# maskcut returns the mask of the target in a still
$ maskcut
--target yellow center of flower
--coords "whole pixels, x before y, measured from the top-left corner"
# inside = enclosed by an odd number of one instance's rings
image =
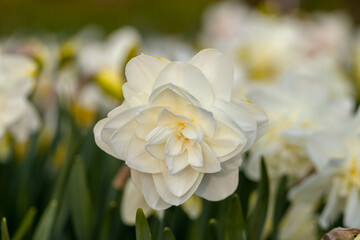
[[[341,190],[339,194],[341,196],[347,196],[350,192],[353,187],[360,189],[360,167],[356,158],[352,158],[342,172],[337,176],[337,180],[340,180]]]

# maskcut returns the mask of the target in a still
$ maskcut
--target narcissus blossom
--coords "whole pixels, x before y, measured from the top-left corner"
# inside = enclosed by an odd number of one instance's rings
[[[5,136],[6,133],[10,133],[17,141],[25,141],[31,132],[37,130],[39,126],[39,119],[34,107],[30,103],[27,98],[34,86],[34,75],[36,68],[35,64],[29,59],[20,55],[8,54],[0,54],[0,139]]]
[[[360,128],[360,112],[358,111],[357,115],[352,119],[344,123],[342,131],[317,133],[311,139],[308,145],[311,160],[313,161],[317,171],[298,186],[294,188],[290,191],[290,198],[294,201],[300,201],[308,203],[314,201],[324,198],[325,206],[320,215],[319,222],[321,227],[326,228],[330,226],[343,214],[343,223],[345,227],[360,228],[360,148],[359,150],[360,142],[359,136]]]
[[[253,104],[245,100],[233,99],[231,95],[233,80],[233,65],[225,56],[215,49],[205,49],[197,54],[188,62],[172,62],[166,59],[153,57],[148,55],[141,55],[130,60],[126,67],[127,83],[123,84],[124,103],[110,112],[106,118],[98,122],[94,129],[95,139],[98,146],[111,155],[124,161],[131,169],[131,175],[134,185],[142,192],[147,203],[152,208],[158,210],[166,209],[172,205],[179,205],[185,202],[194,194],[213,201],[224,199],[236,190],[238,183],[238,169],[242,161],[241,154],[252,146],[256,139],[263,135],[267,127],[268,120],[264,112]]]

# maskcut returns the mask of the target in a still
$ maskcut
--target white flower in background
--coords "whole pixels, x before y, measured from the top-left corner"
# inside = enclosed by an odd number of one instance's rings
[[[280,223],[279,230],[279,240],[318,240],[317,217],[314,212],[314,204],[302,203],[293,203],[287,211]]]
[[[121,207],[120,212],[122,221],[128,225],[135,225],[136,213],[138,208],[142,208],[145,216],[148,217],[153,214],[159,215],[160,219],[163,215],[164,211],[156,211],[150,208],[146,202],[144,197],[142,193],[138,190],[130,179],[126,183],[123,194],[121,203]],[[194,194],[193,196],[184,203],[181,206],[184,211],[190,219],[194,220],[198,218],[202,211],[202,200]]]
[[[203,31],[200,37],[201,44],[208,46],[214,46],[231,56],[235,64],[235,68],[237,72],[236,80],[242,82],[253,81],[272,82],[277,81],[279,76],[283,73],[284,68],[289,65],[297,58],[301,35],[299,23],[295,20],[290,18],[278,18],[255,11],[250,11],[244,6],[240,4],[232,2],[224,2],[215,5],[205,12]]]
[[[334,59],[338,61],[347,63],[350,51],[351,41],[351,22],[347,15],[337,12],[332,12],[334,13],[318,14],[310,15],[308,21],[302,21],[302,34],[300,40],[300,50],[304,56],[310,59],[318,57],[325,57]]]
[[[326,81],[317,81],[310,75],[292,72],[291,76],[287,76],[278,85],[264,86],[254,86],[248,90],[246,95],[249,99],[263,108],[268,115],[270,120],[268,132],[265,136],[255,143],[251,150],[245,169],[248,176],[255,180],[259,180],[260,176],[260,159],[262,155],[265,158],[270,178],[274,179],[278,179],[283,175],[288,175],[293,183],[304,177],[313,169],[313,165],[310,160],[306,148],[307,139],[315,132],[338,127],[343,121],[351,116],[353,103],[351,98],[334,98],[329,89]]]
[[[23,56],[7,54],[0,54],[0,138],[2,138],[7,132],[14,136],[15,140],[22,142],[26,140],[29,135],[39,127],[39,118],[34,108],[28,100],[27,98],[34,86],[35,80],[33,76],[36,70],[35,64],[29,59]]]
[[[345,227],[360,228],[360,137],[360,111],[358,111],[356,117],[350,121],[344,122],[342,126],[342,131],[317,133],[312,137],[307,146],[311,159],[316,167],[316,173],[309,177],[298,186],[291,190],[290,195],[290,199],[307,203],[319,200],[322,196],[325,201],[325,207],[322,212],[319,221],[321,227],[326,228],[336,221],[340,214],[344,214],[343,223]]]
[[[252,146],[256,139],[263,135],[267,127],[267,118],[263,112],[253,104],[246,101],[232,99],[231,93],[233,82],[233,67],[231,62],[216,49],[207,49],[198,53],[188,62],[172,62],[166,59],[153,57],[148,55],[141,55],[130,60],[126,67],[126,75],[128,82],[123,85],[124,96],[125,100],[123,104],[109,113],[107,118],[98,122],[94,129],[95,139],[99,147],[116,158],[123,159],[131,169],[131,176],[135,185],[143,194],[148,205],[155,210],[162,210],[174,205],[179,205],[185,202],[194,194],[209,200],[215,201],[223,199],[234,192],[238,183],[238,169],[242,161],[241,154]]]

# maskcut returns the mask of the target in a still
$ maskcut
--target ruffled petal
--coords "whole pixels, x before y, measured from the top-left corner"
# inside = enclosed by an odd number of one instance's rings
[[[131,138],[133,137],[134,133],[134,129],[136,125],[136,121],[135,120],[131,120],[123,126],[114,132],[110,140],[111,147],[116,153],[118,158],[125,160],[127,149]]]
[[[148,205],[152,208],[156,210],[163,210],[169,208],[172,204],[165,202],[159,194],[157,190],[157,184],[154,183],[153,176],[152,174],[147,174],[141,173],[140,175],[141,185],[145,200]]]
[[[131,59],[126,66],[125,70],[125,74],[128,82],[131,87],[137,92],[143,92],[149,95],[153,86],[153,85],[159,74],[170,62],[169,60],[161,58],[156,58],[149,55],[142,54],[138,56]]]
[[[202,149],[200,144],[198,143],[196,143],[192,145],[189,144],[187,147],[188,159],[189,164],[192,166],[197,167],[202,167],[204,166],[203,159]]]
[[[140,191],[134,186],[133,181],[129,179],[126,183],[123,194],[121,202],[121,218],[124,223],[128,225],[134,225],[135,223],[136,213],[138,208],[142,208],[143,211],[145,216],[147,217],[152,213],[155,211],[149,207],[144,198],[144,197]]]
[[[189,190],[184,194],[180,197],[177,196],[172,193],[168,187],[164,177],[163,174],[152,174],[153,178],[156,189],[158,193],[161,197],[163,200],[172,205],[176,205],[177,206],[183,203],[189,199],[194,193],[198,187],[202,179],[204,174],[203,173],[199,173],[199,174],[195,181]]]
[[[229,101],[231,97],[231,92],[233,84],[234,76],[234,68],[232,62],[224,55],[216,49],[204,49],[194,56],[189,62],[190,63],[200,69],[206,77],[210,83],[214,92],[216,97],[224,100]]]
[[[217,157],[221,158],[233,152],[240,146],[240,147],[245,145],[246,141],[244,134],[236,132],[232,129],[226,125],[219,121],[218,120],[215,134],[210,138],[205,138],[205,141],[210,147]]]
[[[162,161],[155,158],[148,153],[145,149],[145,144],[144,140],[141,139],[134,135],[128,144],[128,148],[126,152],[126,164],[131,168],[133,168],[141,172],[146,173],[157,173],[161,172],[161,167]]]
[[[200,172],[209,173],[213,173],[221,171],[221,166],[220,162],[210,148],[206,143],[202,142],[201,145],[203,160],[203,166],[201,167],[196,167],[192,165],[192,167],[196,170]]]
[[[226,171],[223,170],[217,173],[209,174],[205,174],[203,179],[201,183],[196,191],[196,195],[204,198],[210,201],[218,201],[224,199],[233,193],[236,189],[238,185],[238,180],[239,170],[235,168],[234,170]]]
[[[183,153],[177,156],[165,156],[166,162],[168,168],[169,174],[176,174],[182,170],[189,165],[187,152],[183,152]]]
[[[190,167],[187,167],[181,171],[176,174],[169,174],[166,168],[162,173],[164,181],[167,187],[171,192],[173,194],[177,197],[182,197],[185,193],[189,191],[190,189],[195,183],[200,174],[198,171],[194,170]]]
[[[153,86],[153,90],[164,85],[168,84],[172,84],[183,89],[189,93],[197,99],[203,105],[208,106],[213,104],[214,98],[214,94],[212,89],[209,83],[206,78],[201,71],[192,65],[187,63],[179,62],[173,62],[168,65],[162,70]]]
[[[205,137],[212,137],[215,132],[216,128],[216,121],[212,113],[200,107],[199,107],[192,105],[187,105],[186,108],[186,115],[190,117],[191,119],[192,124],[200,126],[204,133]]]

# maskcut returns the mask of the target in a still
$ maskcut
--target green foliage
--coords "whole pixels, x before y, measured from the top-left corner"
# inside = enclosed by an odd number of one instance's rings
[[[6,218],[2,218],[1,227],[1,240],[10,240],[9,233],[8,234],[8,229],[7,225]]]
[[[253,211],[250,215],[248,219],[247,234],[249,240],[257,240],[261,239],[262,233],[266,218],[268,208],[269,196],[269,182],[266,168],[264,159],[262,159],[261,164],[261,179],[258,187],[257,194],[258,198],[257,199],[256,205]]]
[[[13,238],[13,240],[20,240],[24,238],[25,236],[29,231],[32,226],[35,219],[36,213],[37,213],[37,209],[33,207],[31,207],[27,212],[18,229],[15,234]]]
[[[224,239],[227,240],[234,240],[232,239],[244,240],[244,236],[245,226],[244,218],[239,197],[236,193],[232,197],[231,201],[228,208],[227,217],[225,228]]]
[[[139,240],[150,240],[152,239],[149,226],[143,211],[140,207],[137,211],[136,216],[136,239]]]

